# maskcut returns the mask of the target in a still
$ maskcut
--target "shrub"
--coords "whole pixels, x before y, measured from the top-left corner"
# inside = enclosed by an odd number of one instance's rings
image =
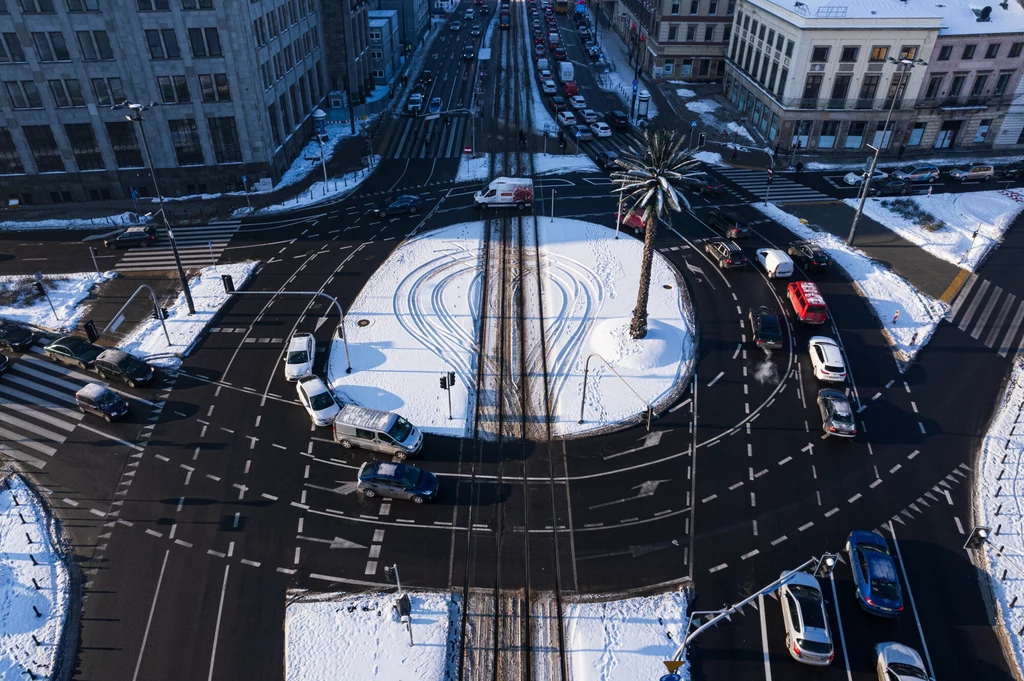
[[[917,225],[927,231],[933,232],[941,229],[946,226],[944,222],[938,220],[930,213],[920,207],[916,202],[911,199],[905,198],[898,198],[881,202],[884,207],[906,219],[914,221]]]

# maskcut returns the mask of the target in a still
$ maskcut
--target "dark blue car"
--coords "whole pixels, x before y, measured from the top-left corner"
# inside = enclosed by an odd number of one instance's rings
[[[856,598],[863,609],[869,613],[885,617],[896,617],[904,608],[896,567],[884,537],[874,532],[862,531],[854,531],[849,535],[846,547],[856,589]]]
[[[407,464],[388,462],[367,462],[362,465],[359,471],[357,481],[357,489],[367,498],[377,497],[407,499],[419,504],[436,497],[439,485],[437,477],[432,473]]]

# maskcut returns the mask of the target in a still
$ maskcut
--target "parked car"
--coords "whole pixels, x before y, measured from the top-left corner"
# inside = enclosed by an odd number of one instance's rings
[[[808,664],[822,666],[830,664],[834,657],[834,650],[824,604],[825,600],[817,580],[814,576],[805,572],[798,572],[790,575],[788,579],[779,589],[780,601],[786,633],[786,647],[793,659]]]
[[[712,238],[705,241],[705,252],[709,254],[717,263],[719,267],[723,269],[730,268],[741,268],[745,267],[747,263],[747,259],[738,245],[731,241],[719,238]]]
[[[577,125],[573,127],[571,134],[579,141],[593,141],[593,135],[589,127],[578,123]]]
[[[154,367],[142,360],[119,349],[113,348],[104,350],[94,359],[94,368],[102,379],[115,378],[124,382],[130,387],[134,388],[148,384],[156,373]]]
[[[883,642],[874,645],[875,665],[879,681],[930,681],[925,665],[920,655],[913,649],[905,645],[894,642]]]
[[[940,177],[940,172],[937,167],[930,165],[909,165],[893,171],[892,176],[893,178],[905,180],[909,182],[927,182],[931,183]]]
[[[903,609],[902,595],[895,565],[885,538],[876,532],[866,531],[852,531],[848,538],[846,548],[856,590],[855,595],[858,602],[865,611],[877,615],[888,617],[896,617]]]
[[[290,340],[285,358],[285,379],[291,383],[302,377],[313,373],[313,365],[316,353],[315,340],[312,334],[306,333],[294,333]]]
[[[910,181],[903,179],[891,179],[872,187],[871,190],[872,195],[877,196],[906,195],[911,188]]]
[[[862,172],[850,172],[845,175],[843,179],[846,185],[861,186],[868,174],[866,170]],[[871,176],[871,180],[872,184],[889,177],[888,173],[877,168]]]
[[[822,381],[831,382],[845,382],[847,375],[843,355],[840,347],[833,339],[822,336],[813,336],[809,342],[809,353],[815,378]]]
[[[557,88],[556,84],[553,80],[549,79],[542,82],[542,91],[546,94],[553,94],[557,93]]]
[[[831,258],[822,248],[815,243],[803,240],[796,240],[789,243],[787,250],[787,254],[791,256],[800,266],[808,270],[824,270],[831,266]]]
[[[437,477],[432,473],[407,464],[387,462],[367,462],[360,467],[357,479],[357,489],[367,498],[381,497],[385,498],[408,499],[418,504],[436,497],[439,486]]]
[[[1015,180],[1020,178],[1024,173],[1024,161],[1020,161],[1001,167],[998,172],[1004,177]]]
[[[317,426],[329,426],[340,410],[340,408],[332,393],[327,387],[323,380],[314,375],[308,375],[299,379],[295,385],[300,402],[307,411],[313,423]]]
[[[410,195],[401,195],[395,199],[387,200],[378,204],[374,207],[373,212],[380,217],[385,217],[390,214],[403,213],[415,214],[422,208],[422,201],[418,196]]]
[[[619,110],[613,110],[605,113],[604,120],[614,129],[618,129],[620,130],[629,128],[629,122],[627,114]]]
[[[748,319],[751,327],[752,339],[756,346],[771,350],[783,348],[783,337],[778,316],[774,309],[764,306],[758,306],[749,308]]]
[[[47,356],[59,363],[84,369],[90,368],[102,351],[102,349],[90,343],[85,339],[74,336],[64,336],[58,338],[45,347],[44,351]]]
[[[33,332],[26,328],[17,324],[4,320],[0,320],[0,347],[12,351],[19,352],[23,352],[29,349],[35,343],[35,336]]]
[[[986,164],[969,164],[964,166],[952,169],[949,174],[952,179],[963,181],[970,180],[983,180],[988,181],[993,179],[995,174],[995,169],[992,165]]]
[[[128,228],[117,234],[104,240],[104,245],[108,248],[113,249],[139,247],[145,247],[156,241],[157,237],[156,229],[151,226],[134,226]]]
[[[590,127],[591,131],[595,137],[601,138],[610,137],[612,136],[612,129],[604,122],[591,122]],[[601,167],[607,167],[606,165]]]
[[[619,158],[619,154],[614,151],[602,151],[597,154],[596,161],[599,167],[606,170],[608,169],[619,168],[617,161]]]
[[[97,383],[88,383],[75,393],[75,401],[80,411],[84,413],[91,413],[101,417],[109,423],[122,417],[128,413],[129,409],[128,403],[119,395],[107,387]]]
[[[834,436],[845,438],[854,438],[856,434],[855,420],[850,402],[843,392],[833,389],[823,389],[818,392],[817,402],[822,418],[822,427],[825,437]]]
[[[708,216],[708,225],[723,236],[730,239],[734,239],[749,236],[751,229],[749,224],[746,220],[731,212],[718,210],[711,210]]]

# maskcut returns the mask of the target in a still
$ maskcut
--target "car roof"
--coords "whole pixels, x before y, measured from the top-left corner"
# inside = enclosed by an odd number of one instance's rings
[[[799,281],[791,283],[791,285],[801,289],[808,304],[815,305],[824,305],[825,302],[817,286],[813,282],[805,281]]]
[[[863,554],[866,560],[868,576],[869,579],[879,579],[890,582],[897,583],[898,579],[895,568],[895,563],[890,556],[874,552],[868,552]]]
[[[108,361],[117,364],[132,357],[131,355],[117,348],[103,350],[97,358],[99,360]]]
[[[308,394],[313,395],[328,391],[326,385],[322,379],[315,375],[311,374],[298,379],[298,381],[306,390]],[[318,390],[313,390],[318,388]]]
[[[147,226],[133,226],[128,228],[121,234],[129,234],[133,233],[140,232],[148,233],[149,227]]]
[[[395,416],[392,412],[383,411],[366,408],[356,405],[350,404],[343,407],[335,422],[357,427],[383,431],[387,430]]]
[[[297,333],[292,336],[289,345],[289,350],[298,350],[305,349],[306,344],[311,336],[311,334],[305,333]]]
[[[809,573],[800,571],[798,572],[792,573],[785,583],[788,585],[801,585],[814,588],[819,591],[821,590],[817,579]]]
[[[815,336],[810,339],[809,344],[819,347],[825,355],[826,362],[833,363],[842,363],[842,355],[838,345],[833,339],[822,336]]]
[[[68,335],[69,336],[62,336],[51,343],[51,345],[61,345],[71,347],[85,345],[90,345],[88,341],[80,337]]]
[[[383,477],[393,479],[401,479],[406,469],[412,467],[402,463],[388,462],[377,462],[367,468],[365,473],[360,477],[366,477],[370,476],[377,477]]]
[[[76,392],[76,396],[80,397],[84,397],[96,400],[108,392],[111,392],[107,386],[97,383],[88,383]]]

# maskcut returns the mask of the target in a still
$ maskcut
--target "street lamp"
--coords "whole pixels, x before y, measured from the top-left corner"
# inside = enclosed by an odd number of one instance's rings
[[[160,104],[153,102],[146,104],[130,103],[126,100],[120,104],[114,105],[110,109],[117,110],[129,109],[133,115],[126,115],[126,119],[138,123],[143,148],[151,177],[158,200],[159,210],[172,250],[180,281],[190,316],[195,313],[195,309],[187,279],[173,233],[167,219],[163,204],[162,195],[159,189],[154,167],[148,145],[143,123],[144,119],[142,113]]]
[[[325,196],[327,191],[327,182],[328,184],[326,165],[323,147],[323,139],[326,132],[326,122],[327,114],[317,107],[312,113],[313,120],[320,151],[320,158],[323,170],[324,182],[325,186],[324,190]]]
[[[900,97],[904,77],[911,68],[918,65],[928,65],[923,60],[905,58],[895,59],[890,57],[886,60],[901,66],[899,79],[884,123],[882,127],[882,140],[884,141],[888,126],[897,101]],[[880,143],[878,147],[874,147],[874,153],[869,171],[864,178],[859,204],[853,220],[847,242],[848,246],[853,246],[856,231],[869,190],[870,183],[875,172],[880,151],[882,145]]]

